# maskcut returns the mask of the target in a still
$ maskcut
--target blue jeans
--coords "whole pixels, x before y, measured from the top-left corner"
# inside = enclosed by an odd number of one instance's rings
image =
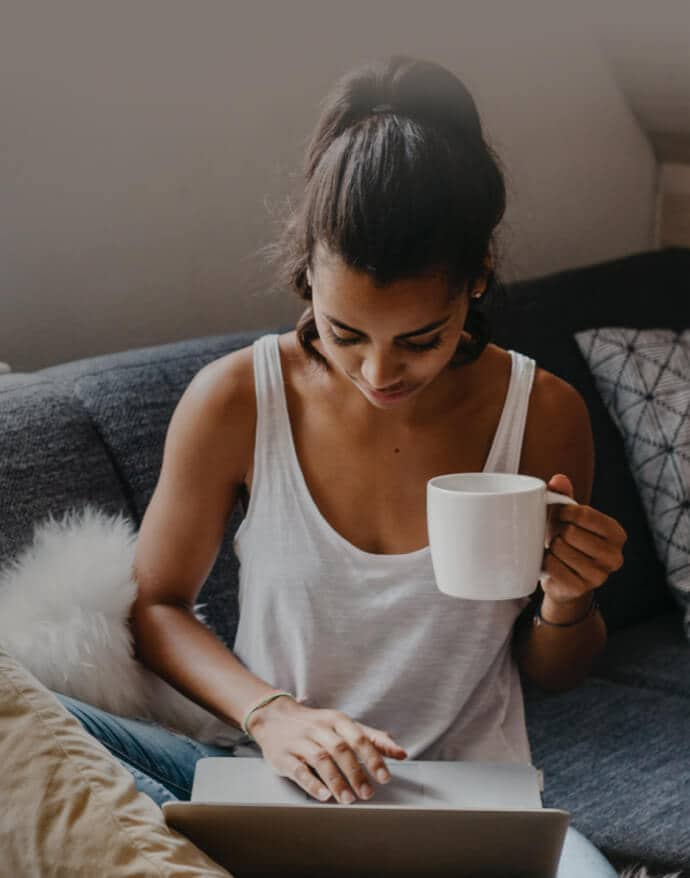
[[[190,799],[195,765],[199,758],[210,756],[233,756],[233,749],[200,743],[186,736],[172,732],[156,724],[117,716],[56,692],[52,692],[70,713],[78,719],[87,732],[99,740],[134,777],[136,788],[151,797],[159,806],[165,801]],[[595,846],[570,824],[567,831],[556,878],[617,878],[617,873]]]

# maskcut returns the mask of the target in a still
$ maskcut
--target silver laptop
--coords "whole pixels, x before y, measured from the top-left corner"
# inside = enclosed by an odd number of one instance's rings
[[[373,783],[374,797],[347,805],[315,800],[289,779],[280,777],[262,758],[237,756],[202,758],[197,763],[190,802],[165,802],[162,807],[167,824],[183,833],[235,876],[289,876],[293,878],[382,876],[452,876],[462,878],[555,878],[570,815],[566,810],[542,808],[540,791],[543,787],[541,772],[530,764],[507,763],[385,760],[392,777],[388,784]]]

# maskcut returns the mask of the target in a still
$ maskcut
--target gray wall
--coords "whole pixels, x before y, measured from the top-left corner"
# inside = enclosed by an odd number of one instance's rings
[[[293,322],[303,305],[290,291],[271,291],[272,269],[256,252],[276,236],[281,206],[300,192],[303,149],[318,116],[320,102],[338,76],[360,61],[400,51],[441,62],[463,79],[476,99],[488,138],[507,166],[509,205],[502,229],[504,279],[525,277],[612,258],[652,246],[657,167],[650,147],[616,84],[595,40],[557,10],[521,3],[519,16],[483,4],[387,2],[226,2],[163,0],[38,3],[27,0],[4,1],[0,34],[0,267],[0,358],[20,371],[96,354],[195,336]]]
[[[665,0],[661,3],[653,3],[648,0],[626,0],[624,9],[620,0],[616,3],[587,0],[590,5],[588,19],[599,35],[599,41],[616,79],[620,84],[628,102],[649,138],[658,160],[663,163],[690,163],[690,5],[687,0]]]

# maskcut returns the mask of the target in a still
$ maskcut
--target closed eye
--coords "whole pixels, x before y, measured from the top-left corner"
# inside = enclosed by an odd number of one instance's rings
[[[416,343],[409,341],[401,341],[400,344],[405,348],[413,351],[422,352],[438,348],[442,344],[443,338],[443,333],[438,333],[427,342],[423,343]],[[343,337],[336,334],[328,327],[329,337],[338,345],[346,346],[358,344],[362,340],[358,337]]]

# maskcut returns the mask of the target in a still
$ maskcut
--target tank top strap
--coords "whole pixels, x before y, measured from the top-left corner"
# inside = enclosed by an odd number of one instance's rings
[[[527,415],[536,366],[535,360],[522,353],[510,350],[512,365],[508,391],[490,455],[485,467],[486,471],[517,473],[519,469]]]
[[[279,335],[274,333],[258,337],[253,344],[253,360],[257,415],[254,456],[253,491],[259,491],[265,486],[276,486],[276,478],[284,477],[291,467],[290,430],[280,358],[279,343]]]

